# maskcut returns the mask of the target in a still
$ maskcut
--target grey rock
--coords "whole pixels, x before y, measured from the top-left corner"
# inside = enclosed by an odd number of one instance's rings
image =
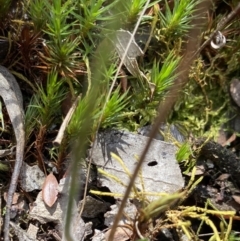
[[[119,223],[119,225],[123,225],[127,224],[130,225],[129,219],[130,220],[134,220],[136,217],[138,212],[136,206],[128,200],[124,209],[124,213],[127,214],[127,217],[123,215]],[[104,218],[105,218],[104,223],[107,227],[111,227],[112,226],[116,216],[119,210],[120,202],[117,202],[117,203],[111,206],[111,210],[105,213]]]
[[[43,183],[45,179],[45,175],[44,174],[37,165],[31,166],[27,165],[24,161],[22,167],[20,175],[21,188],[22,187],[24,191],[29,192],[36,190],[41,190],[42,188]]]
[[[90,218],[94,218],[98,216],[101,213],[105,213],[109,208],[111,204],[98,200],[90,196],[86,196],[86,199],[84,207],[82,214],[82,217]],[[81,200],[79,210],[81,210],[82,202]]]
[[[129,177],[134,170],[137,162],[148,139],[148,137],[124,131],[118,131],[114,130],[112,131],[106,131],[98,135],[93,152],[93,161],[97,166],[102,168],[107,173],[119,180],[117,181],[105,174],[100,174],[100,183],[104,186],[108,187],[112,193],[123,195],[129,182]],[[137,179],[135,184],[137,189],[146,193],[174,193],[184,187],[184,181],[182,177],[181,172],[175,157],[176,147],[171,144],[157,140],[153,140],[144,162],[142,166],[142,170]],[[111,152],[121,158],[124,164],[122,165],[110,155]],[[147,194],[149,200],[155,200],[159,197],[153,195]],[[128,171],[131,174],[127,174]]]
[[[170,132],[170,133],[172,136],[174,138],[179,142],[181,143],[185,141],[185,137],[183,136],[175,125],[170,125],[162,124],[159,128],[159,130],[155,137],[154,138],[154,139],[164,141],[164,135],[163,137],[162,133],[166,133]],[[145,126],[138,129],[138,134],[140,134],[145,136],[149,136],[152,126],[150,125],[146,126]]]

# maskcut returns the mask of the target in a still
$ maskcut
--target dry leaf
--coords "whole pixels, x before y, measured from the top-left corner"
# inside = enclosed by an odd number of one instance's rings
[[[43,185],[42,192],[42,196],[43,200],[47,206],[52,207],[56,201],[58,196],[58,184],[57,180],[53,174],[51,172],[47,177]]]
[[[125,241],[130,240],[131,237],[133,232],[129,228],[123,227],[118,227],[115,232],[114,237],[114,241]],[[111,231],[111,229],[110,229],[105,233],[105,237],[107,241],[108,241],[109,235]]]
[[[227,133],[222,129],[220,129],[218,133],[217,143],[218,143],[223,146],[227,141]]]
[[[34,239],[30,236],[29,235],[26,231],[21,228],[20,225],[15,224],[14,222],[10,222],[11,227],[14,231],[14,234],[17,236],[18,240],[27,241],[33,241],[37,239]]]
[[[196,165],[196,167],[195,176],[202,175],[205,173],[206,169],[204,165]],[[190,176],[192,175],[192,172],[190,172],[185,175]]]
[[[240,203],[240,196],[238,195],[232,195],[232,197],[236,203],[237,202],[239,205]]]
[[[135,77],[139,77],[143,75],[143,74],[140,70],[137,62],[136,57],[144,55],[141,49],[137,44],[134,39],[133,39],[127,52],[127,54],[123,61],[124,64],[129,72]],[[132,36],[132,34],[128,31],[123,30],[119,30],[118,32],[117,30],[116,41],[114,44],[117,52],[120,58],[123,59],[125,51]]]
[[[114,45],[119,56],[123,61],[124,64],[127,69],[134,77],[138,78],[142,78],[147,81],[149,85],[151,97],[152,98],[153,93],[155,89],[155,84],[150,82],[149,81],[142,71],[140,70],[137,62],[136,57],[141,56],[143,56],[143,52],[139,46],[137,44],[134,39],[131,42],[130,46],[124,59],[123,59],[125,51],[132,37],[132,33],[128,31],[124,30],[118,30],[116,36],[116,40],[114,43]]]
[[[230,176],[230,174],[226,173],[222,174],[215,180],[218,181],[226,181]]]
[[[223,146],[230,145],[232,142],[236,140],[236,135],[237,134],[233,133],[230,138],[228,138],[226,142],[221,145]]]

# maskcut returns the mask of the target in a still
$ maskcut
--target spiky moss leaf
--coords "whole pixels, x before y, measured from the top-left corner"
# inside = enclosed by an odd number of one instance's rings
[[[164,14],[162,11],[159,11],[160,19],[160,23],[161,27],[165,29],[165,31],[175,36],[180,36],[188,31],[191,27],[190,22],[194,16],[195,6],[201,1],[189,0],[174,0],[173,6],[172,10],[170,7],[167,1],[165,0],[165,7],[166,9]]]
[[[132,81],[133,88],[132,89],[132,97],[129,104],[129,110],[134,111],[135,113],[135,120],[132,118],[133,121],[138,120],[138,124],[141,126],[151,123],[156,116],[157,112],[157,108],[160,101],[164,99],[164,97],[172,84],[175,78],[177,77],[176,72],[180,59],[175,53],[174,50],[168,54],[162,66],[158,62],[154,61],[152,69],[150,71],[150,81],[155,85],[155,89],[152,96],[151,95],[148,84],[141,81]]]
[[[93,114],[92,112],[91,115],[86,116],[86,111],[88,108],[88,97],[86,96],[80,100],[76,109],[69,124],[67,128],[67,131],[70,137],[70,138],[74,140],[77,136],[78,137],[81,132],[82,124],[83,123],[87,121],[86,118],[90,120],[89,121],[89,122],[93,120],[95,115],[96,110],[95,109]],[[92,129],[89,129],[88,135],[90,135],[92,131]],[[89,119],[90,117],[92,119]]]
[[[116,5],[118,1],[114,1],[111,3],[106,4],[106,0],[96,0],[98,1],[93,0],[89,1],[87,0],[83,0],[76,5],[76,11],[72,12],[75,18],[80,24],[80,31],[79,33],[83,39],[87,36],[91,41],[92,39],[91,35],[94,33],[91,31],[98,29],[98,30],[102,29],[102,21],[110,21],[114,19],[116,17],[112,17],[109,13],[114,6]],[[97,25],[96,22],[100,22]]]
[[[81,39],[79,35],[79,23],[74,18],[73,14],[76,9],[76,3],[70,0],[63,2],[60,0],[55,0],[51,2],[44,0],[45,7],[49,11],[45,12],[46,18],[46,28],[42,30],[49,36],[46,41],[45,54],[46,55],[42,57],[45,59],[45,64],[51,69],[59,72],[62,76],[71,77],[75,77],[80,68],[81,63],[82,59],[81,54],[79,50],[79,46],[81,42]]]
[[[103,128],[112,127],[123,127],[124,125],[123,123],[126,121],[130,114],[124,109],[127,107],[130,97],[127,92],[123,94],[120,93],[120,88],[117,88],[113,93],[111,97],[106,106],[105,110],[103,114],[102,122],[100,126]],[[81,128],[81,125],[85,118],[83,114],[85,111],[87,107],[86,98],[83,98],[80,102],[76,110],[69,126],[68,127],[68,131],[69,135],[73,137],[76,136]],[[105,98],[101,98],[103,99],[99,102],[98,107],[92,115],[93,120],[94,120],[98,121],[100,116],[101,116],[102,112],[103,105]]]
[[[32,21],[33,21],[35,30],[38,31],[39,31],[46,28],[45,27],[48,15],[46,14],[49,13],[45,10],[47,9],[46,4],[46,0],[31,0],[33,1],[29,1],[28,10],[29,13]]]
[[[176,56],[176,55],[173,51],[169,53],[169,54],[165,60],[163,66],[162,64],[161,70],[159,65],[154,60],[153,67],[151,73],[151,82],[155,84],[157,86],[156,87],[153,98],[156,97],[156,98],[163,97],[166,92],[172,84],[174,80],[176,77],[176,70],[180,60],[180,57]]]
[[[190,144],[187,142],[185,143],[183,143],[179,149],[176,154],[176,158],[178,162],[180,162],[188,160],[190,156],[192,153]]]
[[[120,124],[122,122],[124,122],[125,117],[128,116],[125,109],[125,113],[124,114],[124,110],[128,104],[131,97],[132,96],[128,96],[128,91],[122,94],[120,92],[120,87],[118,87],[113,93],[106,106],[103,116],[102,124],[101,125],[103,128],[116,126]]]
[[[63,87],[63,80],[59,78],[57,73],[52,72],[48,76],[46,88],[40,85],[38,87],[38,93],[34,95],[30,103],[32,104],[28,106],[26,117],[26,129],[30,128],[27,132],[31,132],[32,127],[33,129],[32,121],[36,121],[36,124],[43,126],[46,126],[47,128],[52,124],[55,117],[59,115],[61,110],[60,107],[65,94],[65,91]]]
[[[32,97],[28,105],[25,115],[25,139],[28,141],[33,131],[36,130],[36,126],[40,125],[39,124],[38,119],[39,121],[40,114],[38,108],[39,107],[36,107],[39,102],[39,101],[36,95],[33,97]]]
[[[124,25],[127,24],[132,24],[136,22],[137,18],[138,17],[147,1],[148,0],[133,0],[129,1],[122,1],[122,9],[124,18],[122,19],[121,20]],[[151,1],[151,2],[148,6],[148,8],[152,7],[160,1],[156,0],[155,1]],[[142,21],[151,19],[151,16],[144,15]],[[114,10],[113,8],[112,14],[114,15]]]

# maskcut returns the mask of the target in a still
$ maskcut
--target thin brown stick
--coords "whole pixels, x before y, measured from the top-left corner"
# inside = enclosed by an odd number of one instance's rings
[[[186,53],[182,60],[178,69],[180,73],[177,79],[172,88],[171,88],[167,97],[163,104],[160,104],[159,109],[159,113],[156,119],[152,129],[150,133],[150,136],[143,151],[132,176],[129,184],[125,192],[123,199],[119,208],[118,213],[115,218],[108,241],[114,240],[114,233],[121,218],[126,203],[136,178],[150,146],[153,139],[158,131],[159,127],[161,123],[165,122],[166,119],[169,113],[176,101],[179,93],[179,90],[183,88],[187,82],[188,72],[192,63],[194,58],[192,57],[195,49],[199,46],[199,40],[195,37],[200,35],[200,28],[202,25],[202,21],[197,20],[193,20],[194,28],[190,31],[185,53]],[[209,7],[209,3],[202,2],[205,3],[202,7],[202,4],[199,5],[196,14],[197,17],[201,12],[207,12]]]
[[[112,83],[102,110],[98,123],[95,134],[95,138],[94,139],[96,140],[96,136],[100,127],[100,125],[102,121],[103,115],[112,92],[118,77],[121,71],[122,67],[124,63],[124,60],[127,56],[127,54],[135,35],[140,24],[140,22],[149,4],[150,0],[147,0],[147,1],[139,18],[132,33],[132,35],[126,48],[121,59],[120,63],[118,67]],[[95,148],[96,142],[96,141],[94,141],[90,155],[90,159],[88,165],[87,175],[86,176],[86,180],[88,180],[90,175],[90,169],[92,161],[93,149]],[[82,213],[85,205],[85,204],[87,192],[87,188],[88,182],[86,181],[84,192],[84,195],[82,201],[82,206],[80,212],[80,217]],[[112,229],[111,231],[110,235],[111,237]],[[116,229],[117,225],[115,228]]]
[[[63,138],[64,137],[64,133],[67,126],[74,112],[81,97],[81,93],[76,99],[72,105],[62,123],[57,136],[53,142],[54,145],[56,146],[60,146]]]

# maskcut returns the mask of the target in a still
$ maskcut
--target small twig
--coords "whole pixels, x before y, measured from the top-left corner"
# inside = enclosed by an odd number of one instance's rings
[[[209,37],[200,47],[194,54],[193,59],[197,55],[205,48],[218,32],[219,31],[223,29],[228,23],[229,22],[237,15],[238,11],[240,11],[240,2],[234,10],[231,10],[233,11],[226,16],[228,17],[223,18],[217,26],[215,30]]]
[[[177,85],[180,83],[175,83],[173,87],[174,88],[170,90],[168,97],[162,106],[160,103],[160,105],[159,112],[152,129],[149,135],[149,138],[144,148],[140,158],[136,166],[131,178],[128,186],[126,190],[117,214],[114,221],[108,241],[109,240],[110,241],[114,240],[114,233],[118,224],[120,220],[126,203],[136,178],[151,144],[153,139],[158,131],[159,127],[166,119],[169,113],[169,111],[172,107],[176,100],[178,95],[177,94],[176,90],[179,86]],[[185,83],[186,83],[185,76],[189,69],[190,69],[190,65],[191,63],[190,59],[193,60],[193,58],[191,58],[192,54],[192,49],[196,48],[196,42],[195,38],[196,34],[196,29],[193,29],[191,33],[189,33],[189,42],[187,46],[186,53],[182,60],[183,74],[181,77],[180,81],[181,87],[182,89]],[[170,98],[171,93],[172,94],[173,91],[175,95],[174,99],[171,95],[172,101]],[[205,10],[209,9],[208,8],[208,4],[205,5]],[[167,105],[170,103],[170,106]]]
[[[139,238],[144,240],[144,238],[140,231],[138,227],[139,222],[137,220],[135,223],[135,228],[137,233],[139,237]]]
[[[137,22],[127,46],[122,56],[120,63],[118,67],[112,83],[104,104],[98,123],[94,140],[96,139],[96,136],[100,127],[100,125],[102,121],[103,115],[106,108],[108,102],[111,96],[111,94],[113,90],[118,77],[119,77],[124,61],[127,56],[128,52],[135,35],[140,24],[140,22],[149,4],[150,0],[148,0],[145,5],[143,10]],[[95,148],[96,142],[95,140],[94,142],[91,151],[89,156],[90,156],[89,160],[87,173],[86,176],[86,180],[88,180],[90,175],[90,169],[92,161],[93,149]],[[88,182],[86,181],[83,198],[82,200],[82,204],[80,212],[80,216],[82,214],[85,204],[86,197],[87,193],[87,188]],[[116,231],[112,229],[111,229],[110,238],[112,234],[112,230],[113,230],[114,233]],[[116,230],[117,225],[116,224],[115,228]]]
[[[35,147],[37,152],[36,159],[38,160],[38,164],[40,168],[42,168],[45,174],[46,177],[47,175],[47,173],[46,168],[44,162],[43,154],[42,149],[43,151],[43,145],[45,137],[46,131],[46,126],[41,126],[39,130],[39,132],[36,136]]]
[[[144,159],[146,154],[143,153],[141,157],[142,158],[143,156],[143,160],[139,160],[138,164],[134,173],[131,179],[128,187],[126,191],[123,199],[119,208],[118,214],[117,214],[113,223],[113,227],[112,225],[111,230],[108,241],[114,240],[114,234],[118,225],[119,222],[122,216],[123,211],[129,195],[131,191],[132,187],[140,169],[142,163]],[[111,92],[118,76],[124,61],[124,60],[126,57],[130,46],[136,33],[141,21],[144,14],[149,4],[150,0],[148,0],[145,4],[145,5],[140,15],[133,32],[128,44],[126,48],[122,58],[119,66],[116,73],[113,83],[110,90],[106,101],[104,106],[103,110],[106,108],[107,102],[109,100]],[[146,147],[144,150],[144,152],[146,148],[146,153],[148,149],[150,145],[150,143],[147,143]],[[102,119],[103,113],[102,111],[102,113],[100,121]]]
[[[60,146],[64,135],[65,130],[75,110],[80,99],[82,94],[80,94],[76,99],[72,105],[62,123],[57,136],[53,142],[54,145],[56,146]]]
[[[14,193],[16,189],[21,168],[23,161],[25,142],[24,119],[23,111],[22,96],[21,91],[16,80],[12,74],[4,67],[0,65],[0,94],[4,102],[6,107],[13,127],[16,140],[16,160],[13,171],[9,188],[7,196],[6,207],[5,219],[4,228],[4,241],[9,241],[9,234],[10,214],[13,198]]]

